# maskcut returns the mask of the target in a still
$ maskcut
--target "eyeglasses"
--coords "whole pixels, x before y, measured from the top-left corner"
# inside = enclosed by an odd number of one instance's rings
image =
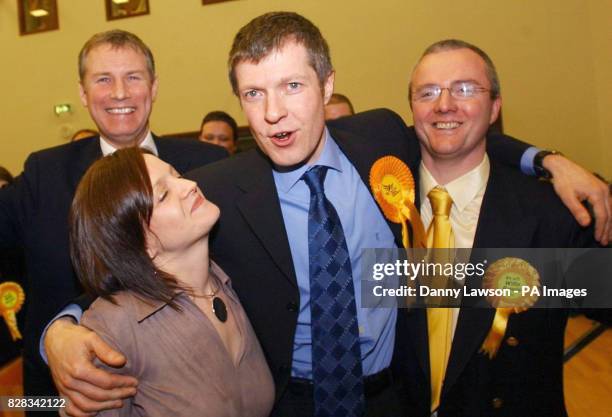
[[[454,83],[449,87],[441,87],[437,85],[427,85],[420,88],[413,92],[412,97],[413,100],[419,102],[431,102],[437,100],[441,95],[443,90],[448,90],[450,95],[455,99],[464,100],[472,98],[479,93],[491,91],[489,89],[482,87],[475,83],[460,81]]]

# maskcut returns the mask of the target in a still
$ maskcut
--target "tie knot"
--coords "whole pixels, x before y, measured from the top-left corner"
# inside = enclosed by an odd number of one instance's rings
[[[428,194],[434,216],[444,216],[448,217],[450,214],[450,212],[453,201],[451,197],[448,192],[444,189],[439,187],[434,187]]]
[[[327,171],[328,167],[326,166],[317,165],[312,168],[303,174],[302,178],[310,189],[311,194],[324,194],[324,188],[323,186]]]

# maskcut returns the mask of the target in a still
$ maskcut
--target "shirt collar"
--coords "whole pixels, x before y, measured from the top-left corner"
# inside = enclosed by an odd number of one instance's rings
[[[145,137],[145,139],[138,145],[142,148],[151,151],[154,155],[159,156],[157,148],[153,139],[150,129]],[[117,150],[107,139],[100,135],[100,145],[103,157],[113,153]]]
[[[139,323],[155,313],[165,307],[168,303],[163,301],[146,299],[137,295],[134,296],[136,312],[136,318]],[[225,287],[230,286],[230,278],[215,262],[211,261],[209,271],[211,275],[216,277],[219,282]],[[179,290],[173,298],[175,300],[186,292]],[[224,288],[224,292],[231,298],[233,298],[231,291],[226,291]]]
[[[325,126],[323,140],[325,141],[322,152],[318,160],[312,163],[304,165],[292,171],[286,172],[273,171],[274,178],[279,191],[286,193],[290,191],[301,178],[304,173],[314,166],[326,166],[337,171],[342,172],[340,155],[341,151],[329,132],[329,130]]]
[[[485,154],[481,163],[467,173],[440,187],[445,189],[451,197],[457,209],[462,212],[469,203],[476,197],[479,192],[485,188],[489,177],[490,169],[489,157]],[[421,161],[419,169],[420,179],[420,201],[423,202],[427,200],[427,195],[431,190],[439,185],[430,172]]]

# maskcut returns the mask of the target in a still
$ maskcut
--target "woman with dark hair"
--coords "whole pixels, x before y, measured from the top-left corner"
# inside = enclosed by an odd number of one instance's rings
[[[93,330],[126,356],[127,364],[121,369],[108,368],[114,372],[135,376],[139,381],[137,394],[118,409],[101,412],[101,416],[145,415],[150,416],[267,416],[271,410],[274,394],[272,378],[258,342],[226,274],[208,258],[208,235],[220,215],[218,207],[206,200],[194,182],[181,178],[173,168],[151,154],[143,154],[137,147],[120,150],[94,163],[79,184],[72,206],[70,223],[71,255],[79,278],[88,292],[99,297],[84,314],[82,323]]]

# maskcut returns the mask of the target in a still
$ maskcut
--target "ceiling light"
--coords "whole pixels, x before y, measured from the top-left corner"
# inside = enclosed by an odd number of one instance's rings
[[[30,11],[29,14],[34,17],[43,17],[49,15],[49,12],[46,10],[41,8],[37,8]]]

